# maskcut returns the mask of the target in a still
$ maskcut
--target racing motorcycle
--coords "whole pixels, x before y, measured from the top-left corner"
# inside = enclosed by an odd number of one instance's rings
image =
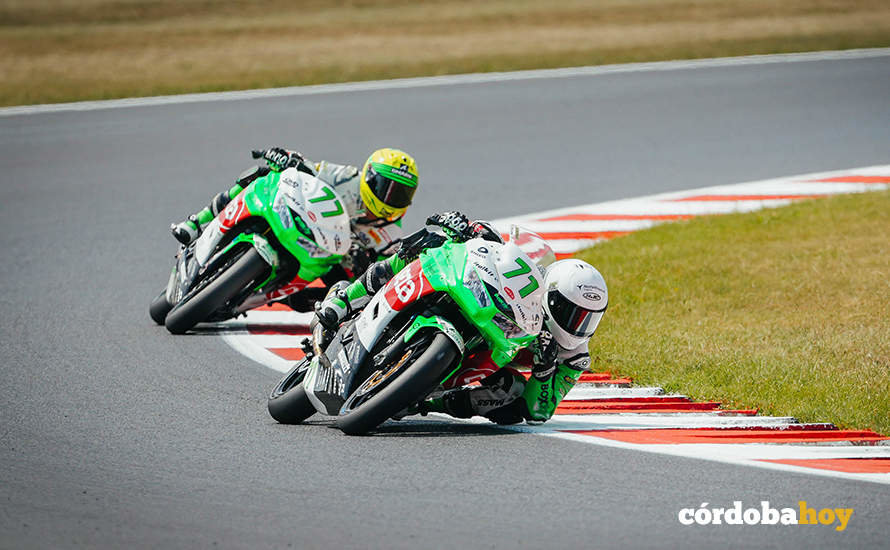
[[[543,270],[514,242],[499,243],[476,238],[461,242],[451,239],[440,247],[426,250],[385,285],[364,308],[347,318],[332,338],[325,338],[322,325],[315,325],[310,345],[305,341],[307,356],[280,380],[269,395],[268,411],[280,423],[297,424],[317,412],[336,417],[336,424],[345,434],[358,435],[374,430],[379,424],[425,400],[491,374],[462,368],[462,357],[476,350],[490,349],[494,363],[500,368],[534,340],[542,325]],[[331,342],[322,350],[323,339]]]
[[[213,219],[195,242],[180,249],[166,287],[149,305],[150,317],[174,334],[184,333],[200,322],[216,322],[235,317],[251,309],[301,290],[343,260],[352,243],[349,217],[340,198],[334,189],[317,178],[295,168],[289,168],[279,173],[274,171],[252,182]]]

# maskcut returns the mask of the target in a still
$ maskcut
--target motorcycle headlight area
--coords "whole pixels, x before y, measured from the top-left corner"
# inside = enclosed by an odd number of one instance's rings
[[[284,189],[280,188],[274,200],[272,209],[278,216],[284,228],[289,229],[294,226],[294,221],[291,216],[289,207],[286,201]]]
[[[504,332],[506,338],[515,338],[525,336],[528,334],[512,320],[506,316],[500,313],[499,313],[494,316],[492,320],[496,326]]]
[[[463,283],[465,287],[471,291],[482,308],[492,305],[492,298],[488,295],[491,291],[493,296],[497,291],[483,282],[472,267],[468,267],[464,277]],[[506,338],[513,338],[525,336],[526,332],[522,329],[509,317],[502,313],[497,313],[492,320],[504,333]],[[495,299],[495,304],[500,311],[506,309],[512,312],[507,304],[501,300],[496,299],[501,297],[498,295]]]
[[[320,258],[330,256],[330,253],[308,240],[301,237],[298,240],[299,245],[306,250],[310,257],[315,258]]]
[[[490,299],[486,291],[485,286],[479,277],[474,268],[468,266],[463,282],[464,286],[471,291],[481,307],[488,307],[491,303]]]

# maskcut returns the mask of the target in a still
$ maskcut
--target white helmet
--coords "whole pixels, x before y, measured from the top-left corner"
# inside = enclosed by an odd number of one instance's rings
[[[608,295],[606,283],[599,271],[588,263],[575,259],[564,259],[551,264],[547,269],[544,282],[545,292],[543,307],[546,314],[545,321],[548,330],[560,346],[566,349],[574,349],[583,344],[593,335],[608,304]]]

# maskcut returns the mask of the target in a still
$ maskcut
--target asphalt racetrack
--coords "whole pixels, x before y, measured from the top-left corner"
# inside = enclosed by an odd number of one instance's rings
[[[622,450],[439,420],[394,423],[373,437],[346,437],[320,417],[305,426],[279,426],[266,413],[266,396],[279,374],[245,359],[212,333],[174,337],[150,321],[146,306],[166,280],[176,248],[167,226],[203,205],[251,163],[249,149],[283,144],[303,150],[309,157],[361,163],[376,146],[400,146],[416,155],[421,171],[421,188],[406,221],[410,230],[433,210],[459,209],[476,218],[495,218],[563,206],[777,176],[886,163],[890,144],[890,53],[885,56],[451,85],[0,117],[2,279],[0,336],[0,546],[7,548],[94,547],[466,548],[737,547],[887,547],[890,498],[888,486]],[[810,506],[855,509],[844,533],[827,526],[682,526],[677,519],[681,507],[730,506],[736,499],[751,507],[765,500],[778,509],[805,499]]]

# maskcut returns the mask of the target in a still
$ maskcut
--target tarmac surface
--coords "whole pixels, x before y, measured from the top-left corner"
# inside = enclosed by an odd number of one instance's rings
[[[359,163],[377,146],[400,146],[417,156],[421,185],[405,224],[410,231],[432,210],[461,209],[471,217],[489,219],[564,206],[792,174],[887,163],[890,140],[890,57],[691,69],[350,92],[334,94],[0,117],[0,171],[2,175],[0,291],[0,548],[80,547],[511,548],[760,546],[765,547],[887,547],[890,498],[888,486],[772,471],[590,445],[434,419],[388,425],[374,437],[346,437],[321,417],[304,426],[279,426],[266,414],[266,396],[279,374],[246,360],[211,332],[174,337],[148,319],[147,303],[165,283],[176,247],[167,227],[203,205],[251,163],[249,149],[280,145],[301,149],[310,158]],[[683,507],[731,507],[735,499],[747,506],[795,507],[803,499],[811,506],[855,509],[844,533],[827,526],[682,526],[676,516]]]

